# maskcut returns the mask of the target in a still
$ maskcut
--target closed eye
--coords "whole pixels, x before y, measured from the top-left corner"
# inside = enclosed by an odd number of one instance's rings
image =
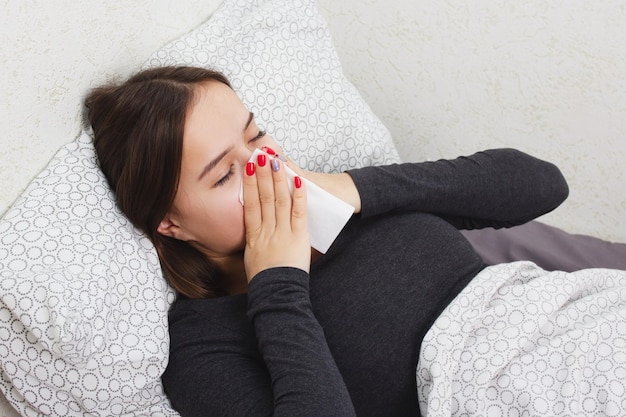
[[[234,173],[234,165],[231,165],[229,171],[221,178],[214,184],[214,188],[219,187],[227,183],[233,175]]]
[[[267,134],[267,132],[263,130],[259,130],[258,134],[253,138],[249,141],[252,142],[259,140]]]

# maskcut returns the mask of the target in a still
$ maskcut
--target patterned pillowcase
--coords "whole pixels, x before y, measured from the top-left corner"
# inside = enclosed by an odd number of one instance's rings
[[[81,416],[87,413],[103,416],[124,414],[177,417],[163,393],[160,377],[166,365],[169,346],[166,313],[175,296],[162,277],[158,258],[150,242],[134,228],[115,206],[114,198],[97,164],[90,136],[84,132],[77,140],[63,147],[0,221],[0,389],[22,416],[35,414]],[[221,68],[260,123],[280,141],[285,151],[304,168],[326,171],[339,171],[366,165],[398,162],[398,157],[387,131],[343,75],[325,23],[318,13],[312,0],[228,0],[199,28],[155,53],[145,66],[183,63]]]
[[[149,415],[175,416],[164,394],[160,379],[167,363],[168,351],[167,311],[175,296],[161,275],[159,260],[149,240],[137,231],[118,210],[105,178],[98,168],[90,135],[83,134],[75,141],[63,147],[44,170],[32,182],[0,222],[0,358],[1,362],[0,387],[8,399],[22,415],[33,415],[37,412],[47,415],[82,416],[86,412],[104,416],[129,413],[133,410],[142,410]]]

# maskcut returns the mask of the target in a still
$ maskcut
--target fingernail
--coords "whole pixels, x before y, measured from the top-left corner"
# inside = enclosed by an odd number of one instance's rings
[[[249,177],[250,176],[254,175],[255,170],[255,166],[253,162],[247,162],[246,167],[246,173]]]
[[[259,154],[257,158],[258,164],[261,167],[265,166],[266,162],[266,156],[263,154]]]
[[[271,165],[271,169],[275,172],[279,171],[280,169],[280,163],[279,161],[275,159],[271,159],[270,163]]]
[[[294,179],[294,183],[295,187],[299,189],[302,185],[302,181],[300,177],[299,176],[295,176]]]
[[[276,153],[273,149],[266,146],[263,146],[261,149],[265,151],[267,153],[272,156],[276,155]]]

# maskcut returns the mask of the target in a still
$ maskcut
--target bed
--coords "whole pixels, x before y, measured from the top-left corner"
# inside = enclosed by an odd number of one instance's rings
[[[78,133],[66,141],[33,179],[29,181],[0,221],[0,386],[3,415],[119,415],[174,416],[159,380],[167,361],[167,310],[175,295],[161,275],[158,260],[150,243],[120,214],[94,157],[89,128],[77,117],[71,122]],[[405,161],[392,134],[348,78],[340,62],[327,22],[313,0],[230,0],[198,2],[192,16],[205,15],[198,23],[186,14],[190,30],[149,48],[137,66],[118,70],[121,76],[140,67],[173,64],[209,66],[224,71],[243,100],[295,161],[308,169],[330,172],[367,165]],[[528,259],[548,270],[573,270],[590,267],[626,269],[626,244],[582,234],[574,234],[539,220],[513,229],[465,232],[466,236],[489,265]],[[168,2],[164,2],[161,10],[167,14]]]

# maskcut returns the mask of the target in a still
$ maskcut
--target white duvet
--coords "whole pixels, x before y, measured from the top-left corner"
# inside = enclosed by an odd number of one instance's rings
[[[428,332],[422,344],[417,372],[418,395],[423,416],[626,416],[626,271],[599,269],[582,270],[572,273],[544,271],[529,261],[487,267],[466,287],[444,311]]]

